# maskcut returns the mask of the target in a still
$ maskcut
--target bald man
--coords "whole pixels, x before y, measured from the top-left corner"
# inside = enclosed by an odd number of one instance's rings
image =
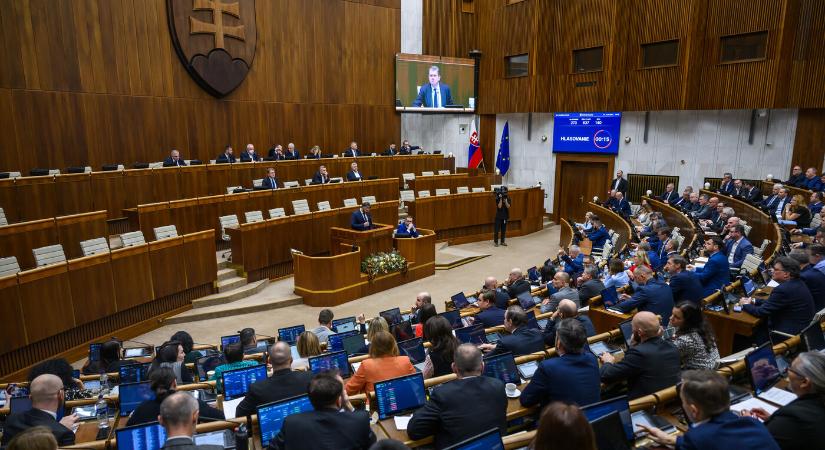
[[[163,163],[163,167],[180,166],[187,166],[186,162],[182,159],[178,150],[174,149],[170,152],[170,156],[165,159]]]
[[[551,347],[555,346],[556,338],[556,329],[558,324],[564,319],[573,319],[579,322],[582,326],[585,332],[587,338],[595,335],[596,331],[592,322],[587,315],[580,315],[578,312],[578,305],[570,299],[564,299],[559,302],[558,307],[551,317],[543,331],[544,341],[546,346]]]
[[[483,286],[481,290],[482,293],[489,290],[495,292],[496,296],[495,305],[499,308],[505,310],[509,305],[510,296],[504,288],[499,288],[497,280],[495,277],[487,277],[484,282]]]
[[[510,273],[508,278],[505,282],[505,288],[510,298],[517,298],[519,294],[530,291],[531,287],[530,283],[524,279],[523,271],[519,268],[513,268]]]
[[[290,347],[287,343],[280,341],[269,347],[269,362],[274,370],[269,378],[255,382],[250,386],[249,391],[244,399],[237,407],[236,416],[240,417],[255,414],[258,406],[307,393],[308,385],[312,378],[312,373],[308,371],[291,371],[291,365],[293,361]]]
[[[12,414],[6,421],[1,444],[4,448],[12,438],[26,430],[38,426],[44,426],[49,428],[60,446],[75,445],[75,436],[71,428],[75,425],[78,420],[77,415],[65,416],[58,422],[57,418],[58,412],[62,413],[65,401],[63,384],[60,378],[51,374],[45,374],[37,377],[31,382],[30,391],[32,409],[22,413]]]
[[[674,345],[661,337],[663,330],[659,320],[656,315],[650,312],[643,311],[638,313],[632,318],[633,344],[627,351],[622,361],[616,363],[614,357],[609,353],[604,353],[599,356],[603,364],[600,371],[602,382],[609,383],[627,381],[629,399],[638,398],[675,385],[679,382],[680,368],[680,353]]]

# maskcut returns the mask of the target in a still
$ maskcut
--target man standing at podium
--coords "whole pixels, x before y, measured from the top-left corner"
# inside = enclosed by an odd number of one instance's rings
[[[370,230],[374,227],[370,211],[370,202],[363,202],[360,208],[352,213],[351,218],[351,228],[355,230],[362,231]]]

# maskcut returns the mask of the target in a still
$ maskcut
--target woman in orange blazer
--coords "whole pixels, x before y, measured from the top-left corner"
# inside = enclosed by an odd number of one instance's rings
[[[363,360],[357,371],[347,382],[346,389],[348,395],[354,395],[360,393],[366,393],[374,390],[374,383],[380,381],[405,375],[415,373],[415,369],[411,363],[408,356],[400,356],[395,339],[388,331],[382,331],[375,334],[370,344],[368,359]]]

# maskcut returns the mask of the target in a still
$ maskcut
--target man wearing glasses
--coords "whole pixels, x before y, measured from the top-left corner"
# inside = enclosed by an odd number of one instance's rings
[[[58,415],[62,415],[65,402],[63,383],[59,377],[49,374],[45,374],[37,377],[31,382],[30,391],[32,409],[21,413],[14,413],[7,419],[2,439],[2,446],[5,447],[12,438],[26,430],[38,426],[44,426],[50,429],[60,447],[75,444],[75,436],[72,429],[78,420],[76,415],[62,417],[58,422]]]

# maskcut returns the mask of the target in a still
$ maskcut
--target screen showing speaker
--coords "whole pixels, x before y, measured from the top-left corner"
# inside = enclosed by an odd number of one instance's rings
[[[444,112],[448,113],[473,112],[476,104],[475,91],[474,59],[444,57],[424,55],[404,54],[398,53],[396,57],[396,110],[404,112]]]

